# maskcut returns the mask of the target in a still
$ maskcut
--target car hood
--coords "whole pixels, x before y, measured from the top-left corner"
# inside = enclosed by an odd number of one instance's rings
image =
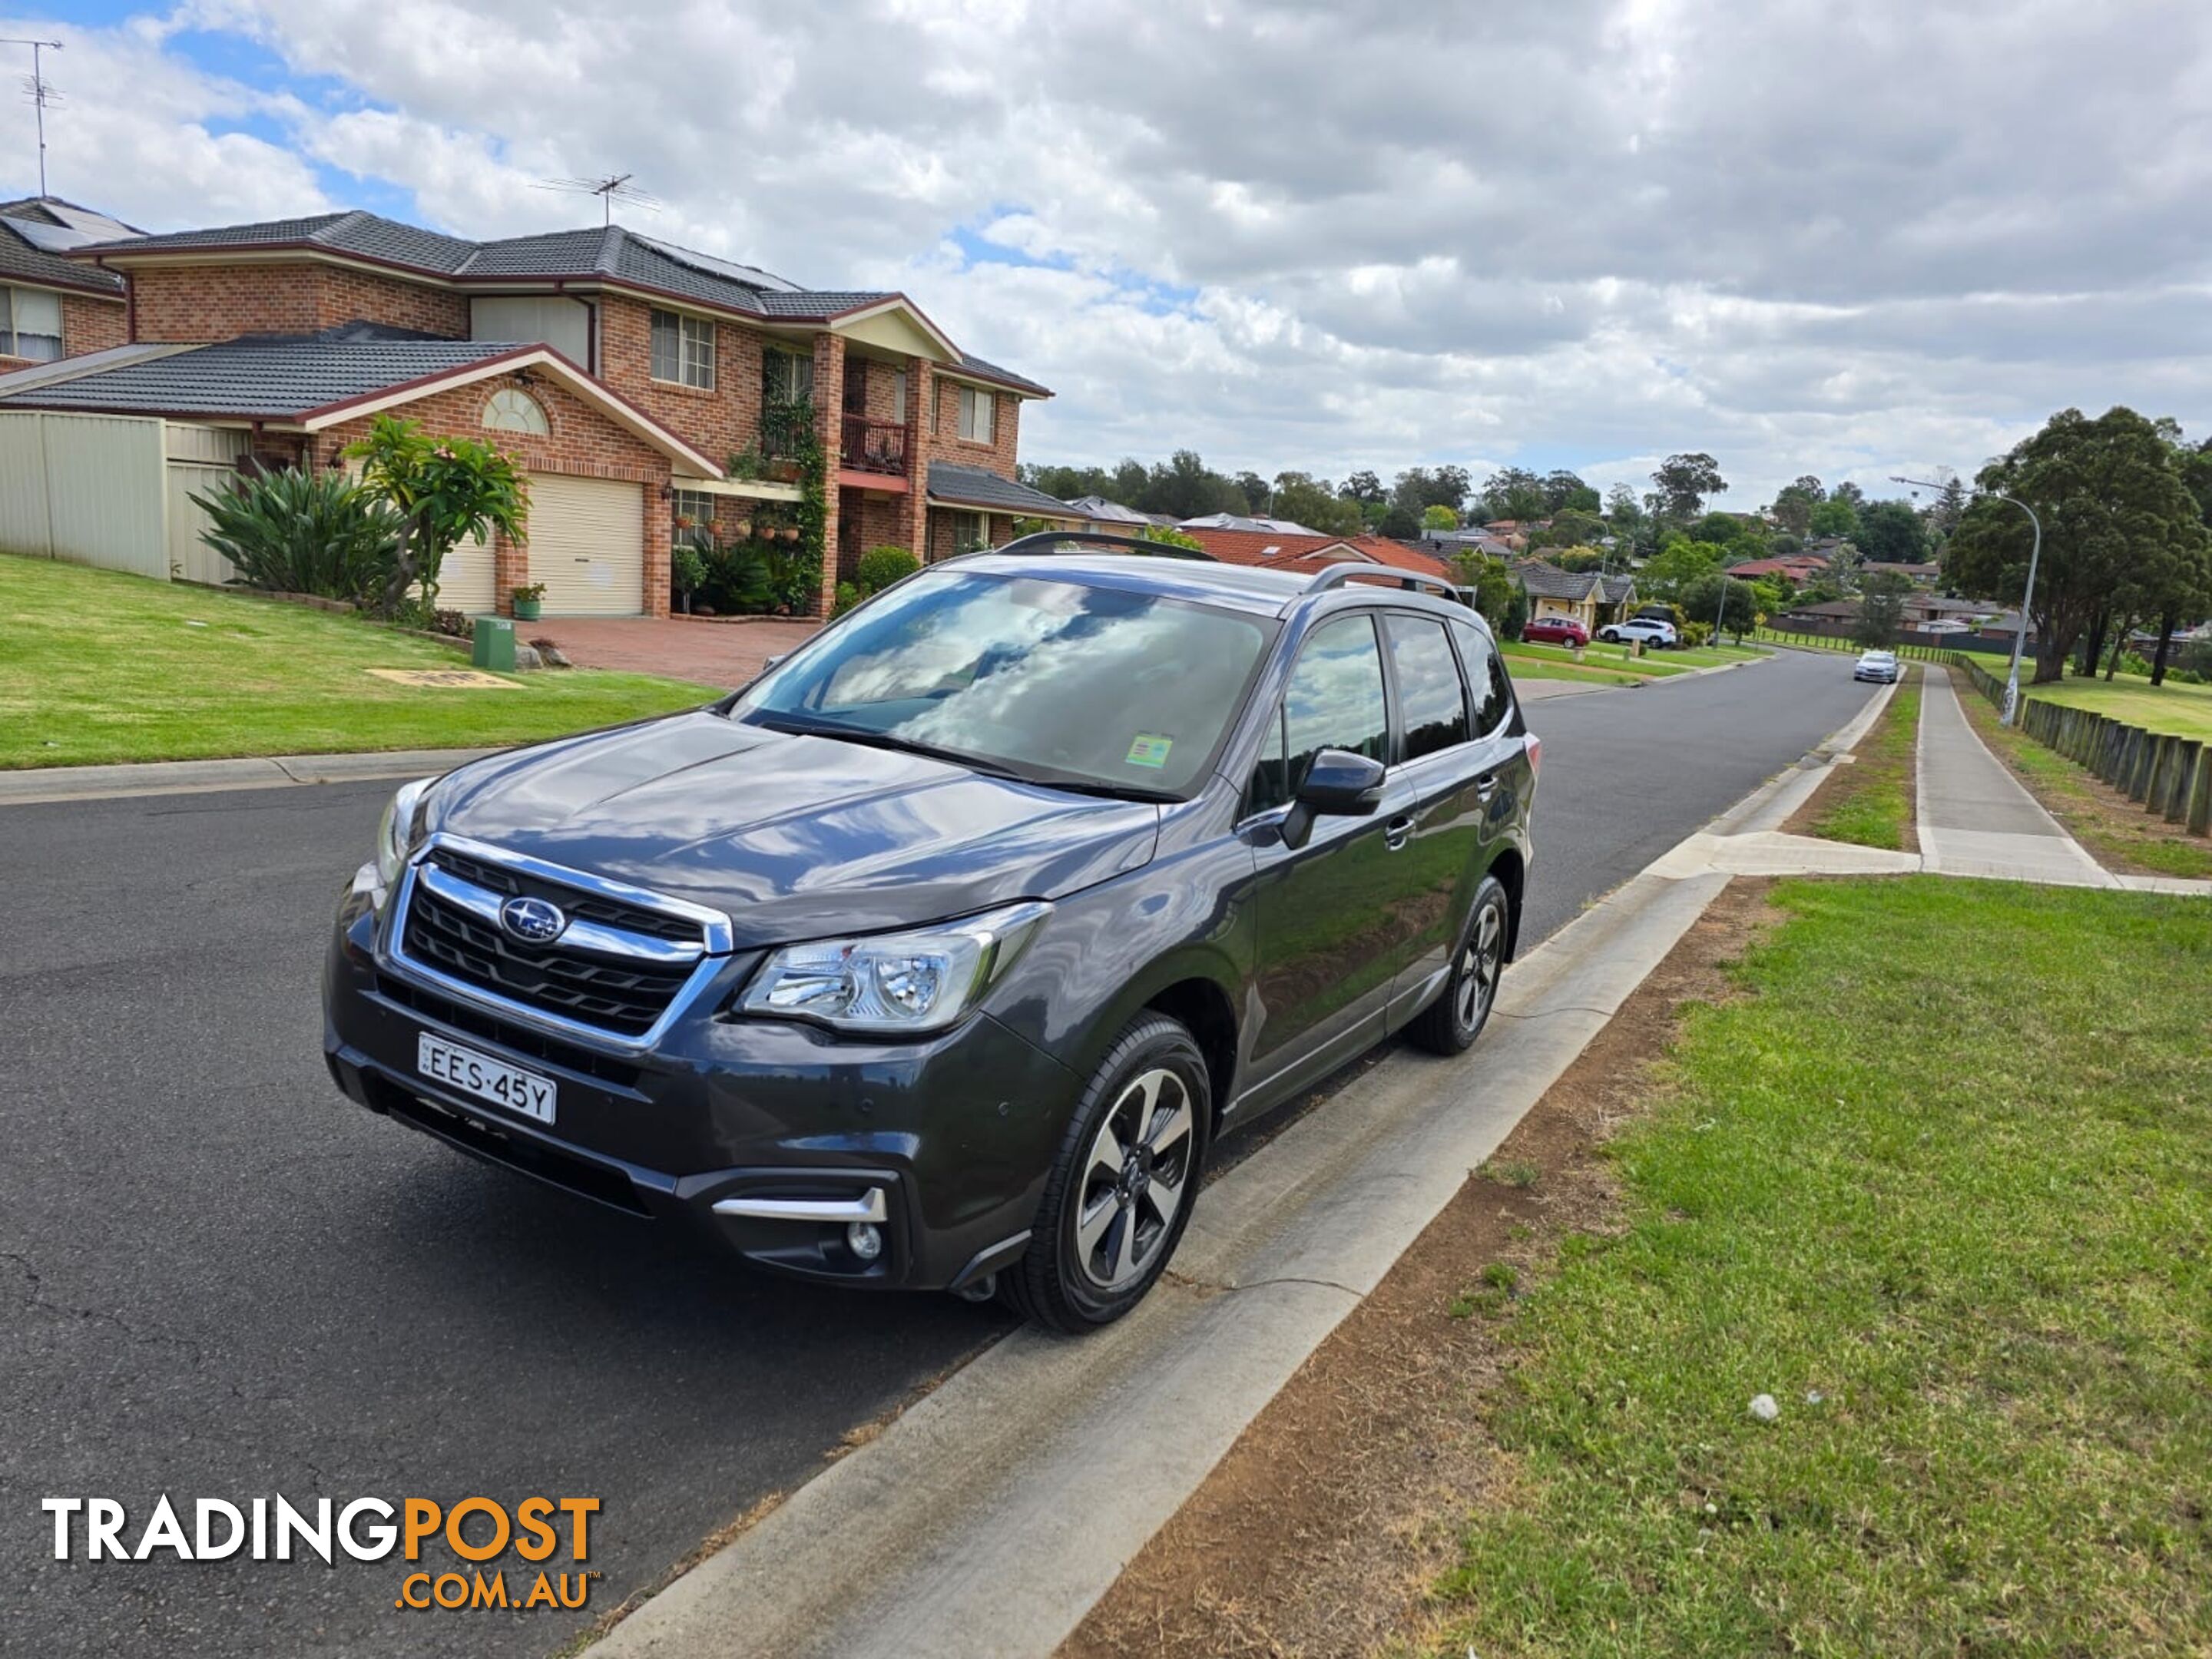
[[[427,827],[726,911],[739,947],[919,925],[1021,898],[1060,897],[1149,860],[1158,838],[1158,805],[1090,797],[985,775],[935,759],[817,737],[778,733],[702,710],[489,758],[461,768],[433,793]]]

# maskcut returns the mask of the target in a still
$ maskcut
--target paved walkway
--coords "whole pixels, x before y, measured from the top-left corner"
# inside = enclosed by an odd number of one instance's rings
[[[2122,884],[2067,834],[1987,748],[1966,719],[1948,673],[1933,671],[1923,674],[1917,752],[1918,835],[1923,868],[1929,872],[2012,879],[2053,884],[2113,887]]]
[[[675,618],[550,618],[517,624],[517,636],[525,641],[550,637],[577,666],[647,672],[713,686],[735,688],[754,678],[770,656],[785,654],[814,634],[820,625],[813,621],[768,620],[725,623]]]

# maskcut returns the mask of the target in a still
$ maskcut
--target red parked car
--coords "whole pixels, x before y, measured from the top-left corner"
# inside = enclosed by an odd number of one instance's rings
[[[1557,615],[1547,615],[1532,619],[1523,626],[1522,636],[1526,642],[1551,643],[1579,647],[1587,646],[1589,637],[1588,630],[1583,624],[1571,617]]]

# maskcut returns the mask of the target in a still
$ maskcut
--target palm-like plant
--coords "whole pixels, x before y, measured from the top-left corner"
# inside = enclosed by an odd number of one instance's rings
[[[397,562],[406,526],[400,514],[341,474],[278,470],[257,476],[240,475],[207,495],[191,497],[210,520],[201,538],[233,565],[235,585],[369,603],[379,598]]]

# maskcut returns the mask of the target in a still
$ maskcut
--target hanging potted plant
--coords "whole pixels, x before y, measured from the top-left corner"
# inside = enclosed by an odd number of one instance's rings
[[[733,527],[735,536],[739,539],[750,538],[753,532],[753,521],[750,516],[738,519]]]
[[[544,582],[513,587],[511,594],[514,617],[522,620],[536,620],[540,617],[542,599],[546,590]]]

